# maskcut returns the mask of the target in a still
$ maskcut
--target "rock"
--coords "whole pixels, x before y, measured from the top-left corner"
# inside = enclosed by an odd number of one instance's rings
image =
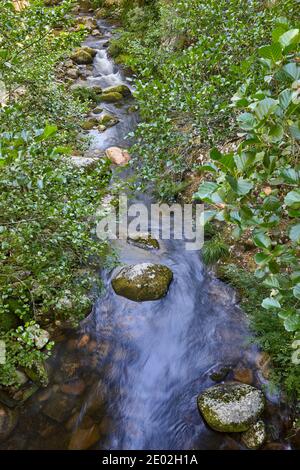
[[[93,31],[97,26],[97,24],[96,20],[91,17],[83,16],[82,17],[78,17],[76,20],[76,23],[78,27],[82,26],[89,31]],[[78,29],[77,27],[76,29]]]
[[[68,77],[74,80],[78,78],[79,74],[79,71],[75,68],[71,68],[67,70],[66,75]]]
[[[80,395],[84,392],[85,388],[85,383],[81,380],[76,380],[71,382],[63,384],[61,387],[61,391],[66,394],[71,395],[79,396]]]
[[[160,247],[159,243],[156,239],[152,237],[150,233],[145,233],[141,232],[139,233],[134,235],[128,236],[128,242],[138,247],[146,249],[159,249]]]
[[[49,380],[47,371],[45,365],[41,362],[37,362],[31,366],[33,367],[31,368],[26,368],[24,369],[27,376],[35,383],[39,386],[41,386],[45,387],[49,384]]]
[[[17,378],[18,382],[19,385],[23,385],[27,383],[28,381],[28,376],[23,372],[19,370],[17,370],[16,373]]]
[[[163,297],[167,292],[174,273],[167,267],[168,266],[150,263],[141,263],[141,264],[125,266],[119,272],[112,281],[112,285],[116,293],[131,300],[138,301],[157,300]]]
[[[124,165],[128,163],[130,159],[130,155],[129,154],[126,150],[118,148],[119,147],[109,147],[105,152],[106,156],[111,160],[113,164],[118,165]]]
[[[267,380],[270,378],[271,370],[271,359],[270,355],[266,352],[260,352],[257,357],[256,360],[256,364],[257,368],[261,371],[262,376]]]
[[[80,339],[78,343],[78,348],[80,348],[80,349],[84,347],[88,344],[90,340],[90,336],[88,334],[84,334]]]
[[[71,414],[73,410],[76,398],[72,396],[63,394],[58,392],[52,395],[50,399],[46,404],[43,409],[43,413],[47,416],[56,421],[60,423],[66,420]]]
[[[61,0],[44,0],[44,5],[47,6],[54,6],[58,5],[63,1]]]
[[[266,431],[264,422],[261,420],[257,421],[257,422],[250,426],[248,430],[243,433],[241,438],[242,442],[247,448],[252,449],[257,449],[261,447],[265,441],[266,437]]]
[[[16,411],[10,409],[3,405],[0,405],[0,441],[2,441],[6,439],[12,432],[15,428],[17,424],[18,420],[18,415]]]
[[[37,349],[43,349],[49,341],[50,337],[50,336],[49,332],[35,325],[27,327],[26,332],[28,336],[29,334],[29,338],[33,340]]]
[[[102,113],[103,109],[99,107],[95,107],[97,108],[93,109],[93,113],[95,114],[99,114]]]
[[[106,88],[103,90],[103,94],[118,93],[122,95],[123,97],[127,97],[131,96],[131,91],[128,86],[124,85],[125,84],[121,84],[119,85],[113,86]]]
[[[69,442],[68,450],[86,450],[90,448],[98,442],[100,438],[100,434],[98,430],[96,425],[94,424],[91,428],[87,429],[83,429],[79,428],[75,430],[71,437],[70,444]]]
[[[294,449],[299,450],[300,450],[300,429],[296,429],[298,430],[292,430],[293,434],[291,436],[290,440],[292,444]]]
[[[94,158],[86,157],[82,157],[72,156],[70,160],[71,164],[79,168],[92,168],[96,166],[98,159]]]
[[[263,393],[259,390],[249,385],[232,382],[214,386],[209,388],[198,396],[198,406],[201,413],[208,424],[213,429],[220,432],[242,432],[247,430],[258,418],[263,411],[265,402]]]
[[[237,367],[234,371],[234,380],[238,381],[239,382],[251,385],[253,382],[253,373],[251,369],[250,368],[246,368],[242,366],[237,366]]]
[[[93,129],[93,128],[98,126],[98,120],[95,118],[92,118],[88,119],[82,123],[81,124],[81,128],[85,130],[89,130]]]
[[[288,450],[288,446],[285,445],[285,444],[278,442],[273,442],[266,444],[263,448],[263,450],[270,450],[274,451]]]
[[[213,370],[209,375],[210,379],[216,382],[220,382],[223,381],[231,370],[232,368],[231,366],[223,365],[216,367]]]
[[[119,122],[119,119],[116,117],[109,114],[104,114],[104,115],[100,117],[99,121],[100,125],[102,125],[106,127],[111,127],[115,125]]]
[[[94,29],[92,32],[92,36],[101,36],[101,32],[97,29]]]
[[[101,96],[100,99],[101,102],[114,103],[119,101],[123,99],[123,95],[117,92],[113,92],[115,93],[106,93]]]
[[[80,8],[83,12],[89,12],[89,10],[93,9],[93,4],[91,0],[79,0],[79,4]]]
[[[84,65],[93,63],[93,58],[96,54],[96,52],[94,49],[87,47],[83,47],[78,49],[71,55],[71,59],[76,63],[80,65]]]

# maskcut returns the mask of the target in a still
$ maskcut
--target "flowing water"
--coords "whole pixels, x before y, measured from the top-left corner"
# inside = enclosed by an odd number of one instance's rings
[[[167,295],[159,301],[137,303],[116,295],[110,284],[112,272],[101,273],[106,287],[104,295],[100,296],[90,315],[76,332],[70,331],[62,337],[49,361],[50,385],[32,396],[22,408],[18,426],[14,433],[1,447],[8,449],[174,449],[217,449],[228,448],[228,436],[213,431],[205,425],[197,410],[196,397],[202,390],[214,384],[210,378],[210,372],[219,365],[244,363],[244,367],[255,369],[254,362],[257,351],[249,342],[249,331],[245,316],[239,309],[234,291],[223,283],[212,277],[202,263],[199,252],[186,251],[182,240],[160,241],[160,250],[150,252],[119,241],[117,247],[122,262],[132,264],[145,261],[164,263],[172,269],[174,278]],[[106,50],[107,42],[113,33],[113,26],[99,21],[99,28],[104,34],[102,38],[89,37],[85,44],[97,49],[92,76],[88,78],[88,84],[104,87],[122,83],[132,86],[130,80],[109,58]],[[120,123],[104,132],[90,131],[94,139],[91,148],[103,150],[112,145],[127,146],[126,135],[137,123],[137,114],[129,112],[132,100],[122,107],[104,105],[106,111],[118,116]],[[261,376],[254,369],[254,384],[261,386]]]

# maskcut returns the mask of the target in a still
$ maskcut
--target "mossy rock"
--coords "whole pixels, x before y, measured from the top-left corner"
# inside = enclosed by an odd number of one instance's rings
[[[71,59],[76,63],[80,65],[85,65],[90,64],[93,62],[93,58],[96,54],[96,52],[94,49],[87,47],[83,47],[78,49],[71,55]]]
[[[241,442],[242,440],[242,442],[247,448],[255,450],[260,448],[264,443],[266,439],[266,431],[264,421],[260,420],[255,423],[249,427],[249,429],[242,434]]]
[[[105,93],[100,97],[100,101],[102,102],[113,103],[121,101],[123,99],[123,95],[117,92],[113,92],[109,93]]]
[[[24,370],[26,374],[30,379],[33,382],[39,386],[45,387],[48,386],[49,382],[48,374],[45,365],[41,362],[37,362],[30,368],[24,368]]]
[[[263,411],[265,403],[263,392],[249,385],[235,382],[228,383],[214,386],[209,388],[199,395],[197,401],[200,412],[210,427],[215,430],[221,432],[241,432],[245,431],[254,423],[255,423]]]
[[[141,264],[125,266],[120,271],[114,278],[112,281],[113,288],[117,294],[134,301],[146,301],[157,300],[165,296],[173,277],[173,273],[167,266],[158,264],[148,263],[141,263]]]
[[[109,114],[104,114],[104,115],[100,117],[99,121],[100,125],[107,127],[111,127],[115,125],[119,122],[119,119],[116,117]]]
[[[114,93],[120,93],[122,96],[127,97],[131,96],[131,91],[128,86],[124,85],[125,84],[121,84],[119,85],[113,86],[106,88],[103,90],[103,94]]]
[[[98,120],[94,118],[91,118],[81,123],[81,128],[85,130],[90,130],[97,126],[98,124]]]
[[[140,248],[147,249],[159,249],[160,247],[159,243],[156,239],[152,237],[150,233],[138,233],[140,234],[133,235],[128,237],[128,243],[132,244]]]

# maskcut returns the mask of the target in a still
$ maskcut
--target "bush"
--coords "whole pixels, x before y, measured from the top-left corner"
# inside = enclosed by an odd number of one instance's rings
[[[240,112],[238,119],[242,141],[236,152],[224,154],[214,147],[211,152],[211,169],[214,180],[203,182],[194,197],[210,203],[214,208],[205,215],[211,220],[216,217],[232,225],[235,238],[239,238],[246,230],[251,230],[253,243],[261,250],[254,257],[257,267],[255,274],[270,290],[269,295],[263,299],[262,306],[268,311],[277,311],[291,337],[292,361],[296,364],[300,364],[300,311],[298,307],[300,296],[299,252],[300,236],[300,193],[299,189],[300,173],[299,169],[300,111],[300,67],[297,62],[300,36],[299,29],[290,29],[287,21],[281,19],[273,33],[273,44],[262,46],[258,51],[262,68],[260,88],[254,89],[251,79],[233,96],[233,104]]]

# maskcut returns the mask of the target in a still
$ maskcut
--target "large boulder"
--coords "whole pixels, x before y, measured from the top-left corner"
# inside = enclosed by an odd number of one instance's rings
[[[113,86],[106,88],[103,90],[103,94],[114,93],[118,93],[122,95],[123,97],[127,97],[131,96],[131,91],[128,86],[124,85],[125,84],[121,84],[119,85]]]
[[[17,424],[18,418],[17,412],[8,408],[5,406],[0,404],[0,441],[5,440],[11,433],[14,429]]]
[[[210,427],[219,432],[242,432],[247,430],[256,421],[263,411],[265,402],[263,393],[259,390],[249,385],[235,382],[228,383],[214,386],[209,388],[198,396],[198,406],[202,415]]]
[[[121,165],[125,165],[129,162],[130,158],[130,157],[129,153],[125,150],[117,147],[109,147],[105,152],[106,156],[111,160],[113,164],[123,166]]]
[[[167,266],[158,264],[148,263],[143,263],[135,265],[129,265],[122,268],[112,281],[112,286],[117,294],[134,301],[146,301],[157,300],[163,297],[167,292],[173,277],[173,273]]]
[[[80,65],[92,64],[94,56],[96,55],[96,51],[92,48],[88,47],[82,47],[75,50],[71,56],[71,59],[76,63]]]
[[[121,93],[117,92],[111,92],[109,93],[105,93],[100,97],[100,101],[110,103],[115,103],[120,101],[123,99],[123,95]]]

